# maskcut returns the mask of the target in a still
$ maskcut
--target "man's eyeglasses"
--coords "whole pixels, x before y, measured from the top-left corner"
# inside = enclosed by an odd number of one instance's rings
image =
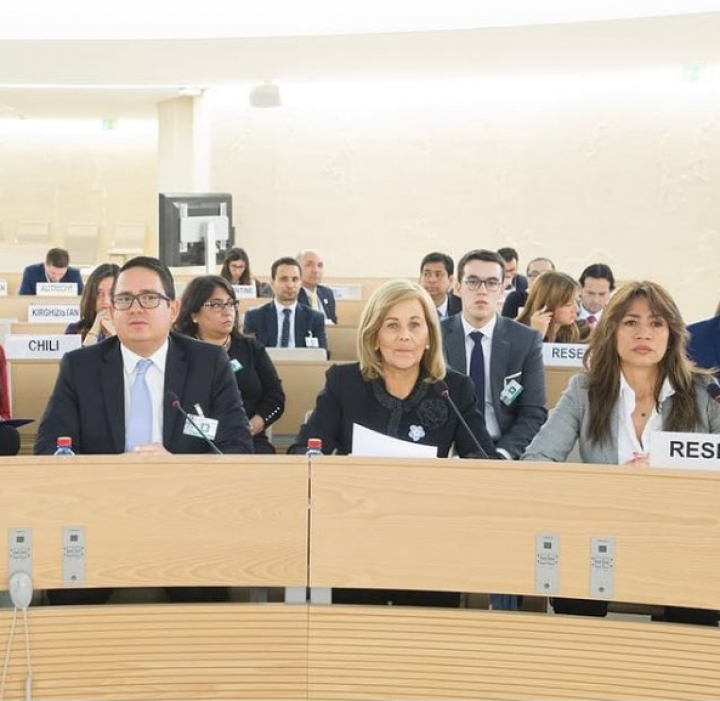
[[[157,308],[162,300],[167,302],[171,301],[169,297],[156,292],[145,292],[135,295],[122,293],[115,295],[112,299],[112,305],[116,311],[126,311],[130,309],[136,300],[137,300],[141,308],[146,309],[153,309]]]
[[[489,292],[494,292],[500,289],[502,281],[496,278],[491,278],[483,279],[472,276],[464,279],[463,283],[470,291],[478,291],[483,284]]]
[[[239,306],[239,301],[231,299],[229,299],[225,302],[218,300],[212,300],[205,302],[202,306],[206,307],[212,311],[212,312],[219,313],[224,309],[233,310],[237,310]]]

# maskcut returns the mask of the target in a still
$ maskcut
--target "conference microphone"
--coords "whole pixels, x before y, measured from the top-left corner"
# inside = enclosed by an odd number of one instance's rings
[[[476,449],[477,456],[482,459],[491,459],[480,443],[462,415],[457,406],[450,396],[449,387],[444,381],[440,380],[435,383],[435,389],[438,394],[446,400],[453,410],[458,419],[471,439]]]
[[[713,382],[706,387],[708,393],[712,400],[716,402],[716,403],[720,403],[720,387],[717,383]]]
[[[172,392],[167,392],[166,396],[172,408],[180,412],[185,419],[191,424],[213,452],[219,455],[223,455],[222,451],[215,444],[198,425],[195,421],[183,408],[177,395]]]

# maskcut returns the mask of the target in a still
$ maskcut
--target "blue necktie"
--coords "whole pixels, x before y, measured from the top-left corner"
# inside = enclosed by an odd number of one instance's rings
[[[476,331],[469,334],[474,343],[471,355],[469,374],[475,385],[477,394],[477,404],[478,408],[484,416],[485,402],[485,378],[484,355],[481,342],[483,337],[483,332]]]
[[[286,308],[287,309],[283,309],[283,321],[281,333],[281,347],[289,347],[290,331],[290,322],[291,310]]]
[[[152,443],[153,418],[151,397],[146,377],[147,369],[152,365],[152,361],[148,359],[140,359],[136,366],[136,376],[130,392],[130,403],[128,415],[128,424],[126,428],[126,437],[125,452],[130,452],[137,446]]]

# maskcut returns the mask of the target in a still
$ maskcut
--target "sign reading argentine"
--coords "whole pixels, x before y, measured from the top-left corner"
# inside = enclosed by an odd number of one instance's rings
[[[688,469],[715,470],[720,469],[720,435],[716,434],[653,431],[650,438],[650,466],[655,467],[662,467]]]
[[[80,320],[80,312],[79,305],[65,304],[46,304],[44,305],[32,304],[28,306],[28,322],[32,323],[75,322]]]
[[[80,334],[64,335],[49,334],[27,335],[16,335],[10,334],[5,337],[4,344],[7,358],[11,360],[37,360],[60,359],[67,352],[81,347],[82,340]]]
[[[257,291],[255,285],[232,285],[233,289],[235,293],[237,299],[253,299],[257,298]]]
[[[36,296],[74,296],[78,295],[78,287],[77,283],[36,283]]]
[[[587,348],[586,344],[543,343],[543,359],[545,367],[577,367],[582,368],[584,355]]]

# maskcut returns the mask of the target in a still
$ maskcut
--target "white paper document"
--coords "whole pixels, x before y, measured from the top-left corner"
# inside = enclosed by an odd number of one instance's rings
[[[372,430],[358,424],[353,424],[352,455],[367,457],[393,457],[416,458],[437,458],[437,447],[396,439]]]

